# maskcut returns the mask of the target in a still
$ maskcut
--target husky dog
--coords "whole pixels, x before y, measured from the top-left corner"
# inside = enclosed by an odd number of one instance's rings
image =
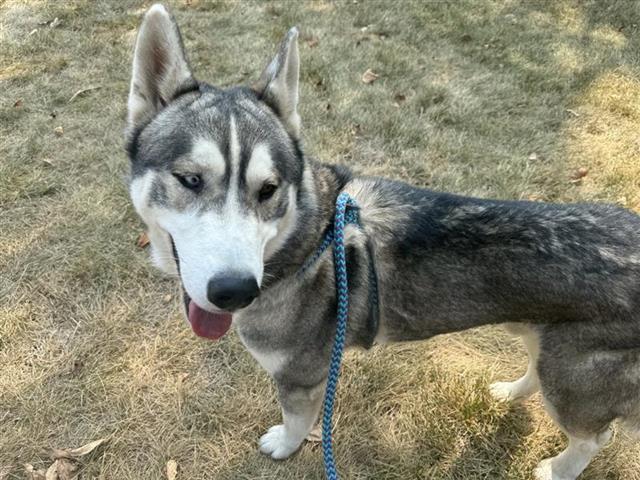
[[[128,104],[127,148],[131,162],[130,192],[135,209],[147,225],[154,261],[161,269],[182,279],[186,317],[197,335],[218,339],[233,325],[245,346],[276,382],[284,422],[269,429],[259,440],[259,450],[275,459],[285,459],[298,449],[316,421],[322,401],[336,324],[336,306],[333,259],[330,249],[305,268],[331,224],[337,194],[347,191],[358,205],[361,226],[349,225],[345,233],[350,293],[347,346],[368,348],[374,343],[417,340],[488,324],[506,324],[523,338],[529,354],[529,368],[519,381],[491,385],[496,397],[515,401],[541,389],[547,411],[568,437],[568,447],[556,457],[542,461],[536,470],[537,479],[574,480],[610,438],[610,423],[618,418],[636,431],[640,425],[640,216],[611,205],[568,205],[478,199],[431,191],[380,178],[355,176],[346,168],[319,163],[303,155],[298,108],[299,59],[296,28],[289,30],[277,53],[254,86],[221,89],[196,80],[189,65],[175,21],[162,5],[154,5],[147,11],[137,36]],[[376,271],[379,302],[370,302],[372,271]]]

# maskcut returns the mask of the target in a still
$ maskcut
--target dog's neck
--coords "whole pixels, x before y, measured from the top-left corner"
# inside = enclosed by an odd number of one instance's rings
[[[295,226],[281,248],[266,261],[262,289],[267,288],[281,280],[297,273],[308,258],[315,252],[322,240],[324,234],[333,221],[336,198],[347,182],[351,180],[353,174],[347,167],[324,164],[305,158],[305,173],[308,177],[307,181],[302,182],[297,193],[297,208]]]

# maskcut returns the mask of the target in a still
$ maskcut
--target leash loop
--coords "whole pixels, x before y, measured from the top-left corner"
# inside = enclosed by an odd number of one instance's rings
[[[337,197],[333,230],[329,230],[321,246],[323,252],[333,241],[333,248],[337,302],[336,331],[331,353],[329,369],[324,399],[322,423],[322,443],[325,471],[327,480],[339,480],[335,462],[332,440],[332,420],[335,396],[345,342],[349,301],[346,256],[344,241],[344,230],[347,223],[359,224],[358,210],[354,200],[344,191]]]

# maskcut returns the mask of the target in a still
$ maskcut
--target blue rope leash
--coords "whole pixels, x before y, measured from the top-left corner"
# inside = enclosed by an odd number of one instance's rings
[[[337,311],[336,332],[331,354],[327,383],[324,400],[322,423],[322,445],[326,476],[328,480],[338,480],[339,476],[336,468],[332,442],[332,420],[335,396],[345,341],[349,302],[346,257],[344,241],[344,228],[347,223],[359,224],[358,212],[355,203],[347,193],[342,193],[337,197],[333,230],[328,231],[317,253],[312,257],[313,261],[317,260],[322,253],[333,241],[334,247],[334,259],[337,305]]]

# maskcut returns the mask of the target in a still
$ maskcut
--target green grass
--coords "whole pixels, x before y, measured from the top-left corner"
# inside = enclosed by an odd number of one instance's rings
[[[142,226],[129,205],[124,178],[128,168],[122,144],[132,47],[141,14],[148,2],[59,2],[7,0],[0,3],[0,467],[12,479],[25,478],[23,463],[46,469],[51,447],[74,447],[105,436],[108,442],[82,460],[82,478],[133,480],[165,478],[164,467],[169,458],[179,462],[179,479],[268,479],[323,478],[319,445],[307,444],[292,459],[278,464],[256,453],[257,438],[280,417],[273,386],[232,333],[216,344],[197,339],[183,323],[177,286],[150,268],[146,252],[134,247]],[[286,29],[295,24],[301,28],[302,111],[306,151],[325,161],[346,163],[363,173],[384,175],[436,189],[488,197],[559,201],[610,200],[640,211],[640,35],[638,2],[536,1],[377,2],[360,0],[271,3],[192,0],[172,3],[197,75],[220,86],[255,80]],[[498,328],[491,327],[417,343],[348,353],[339,389],[336,438],[337,461],[345,479],[530,479],[534,464],[564,447],[564,439],[542,410],[538,396],[518,407],[497,403],[488,396],[488,382],[518,376],[526,365],[522,347]],[[640,479],[640,450],[620,432],[583,475],[584,479]],[[381,76],[372,84],[364,84],[360,77],[369,68]],[[580,182],[570,181],[580,166],[590,171]],[[62,23],[56,28],[38,24],[58,17]],[[76,91],[96,87],[69,102]]]

